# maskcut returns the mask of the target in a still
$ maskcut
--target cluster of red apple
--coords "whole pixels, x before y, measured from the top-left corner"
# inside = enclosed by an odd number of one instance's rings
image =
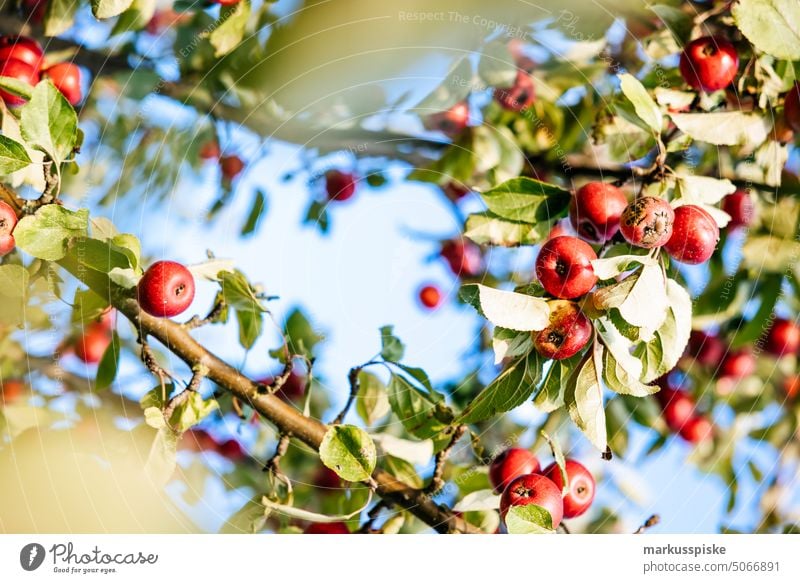
[[[561,225],[557,225],[541,249],[535,263],[535,272],[544,290],[559,300],[551,302],[551,317],[549,326],[533,335],[534,345],[543,356],[554,359],[565,359],[574,355],[584,347],[591,336],[591,324],[574,301],[589,292],[598,282],[591,263],[598,256],[590,244],[605,244],[619,232],[628,243],[634,246],[649,249],[662,247],[675,259],[684,263],[697,264],[707,261],[713,253],[719,238],[719,230],[715,221],[704,209],[693,205],[679,206],[674,210],[666,200],[649,196],[640,197],[629,203],[624,193],[611,183],[591,182],[579,188],[570,201],[569,214],[571,224],[578,237],[565,234]]]
[[[713,426],[710,420],[704,415],[696,411],[696,403],[690,394],[682,389],[673,387],[667,377],[663,377],[659,382],[661,389],[656,395],[662,410],[662,416],[670,431],[679,434],[682,438],[691,443],[701,443],[713,436]]]
[[[80,68],[69,62],[56,63],[43,69],[44,51],[37,41],[31,38],[22,36],[0,36],[0,76],[10,77],[34,87],[43,78],[48,78],[74,107],[82,101],[81,74]],[[25,103],[25,99],[0,89],[0,96],[8,106],[18,106]]]
[[[216,140],[210,140],[201,145],[199,152],[199,157],[205,161],[214,161],[218,163],[222,174],[223,179],[229,183],[233,182],[241,173],[245,167],[245,162],[236,154],[222,156],[219,144]]]
[[[4,201],[0,200],[0,257],[7,255],[15,248],[15,240],[13,235],[13,231],[17,223],[18,219],[16,213],[12,207]]]
[[[496,492],[501,493],[500,514],[504,520],[510,507],[534,504],[547,510],[551,516],[554,530],[564,518],[574,518],[583,514],[590,508],[595,496],[595,481],[592,475],[584,466],[574,459],[566,459],[564,468],[567,476],[568,486],[567,493],[562,495],[564,485],[560,467],[554,462],[542,470],[538,458],[528,450],[514,447],[504,451],[494,459],[489,469],[489,478]]]

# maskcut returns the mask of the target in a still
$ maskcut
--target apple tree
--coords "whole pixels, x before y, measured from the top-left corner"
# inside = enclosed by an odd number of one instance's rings
[[[630,471],[676,443],[689,444],[688,462],[716,479],[733,513],[743,479],[758,490],[747,526],[720,523],[720,529],[783,533],[797,530],[796,469],[800,453],[800,327],[798,323],[800,187],[795,133],[800,131],[800,5],[794,0],[549,2],[538,8],[523,2],[491,7],[478,1],[302,3],[260,1],[0,0],[0,423],[4,464],[22,452],[86,450],[111,467],[91,470],[100,493],[117,470],[146,492],[177,491],[196,502],[209,478],[228,491],[248,491],[250,498],[222,527],[223,532],[620,532],[633,521],[641,532],[659,520],[609,503],[602,490],[630,496],[608,464]],[[193,196],[190,178],[216,166],[215,198],[197,218],[212,226],[228,208],[245,208],[234,236],[257,237],[269,196],[250,175],[276,143],[297,145],[304,163],[278,177],[308,199],[302,227],[336,238],[334,208],[370,189],[420,183],[456,217],[462,229],[430,249],[460,283],[457,300],[430,283],[419,290],[420,309],[433,310],[450,300],[475,321],[474,345],[453,379],[434,379],[407,358],[404,342],[390,322],[374,334],[374,358],[347,362],[346,396],[334,400],[316,373],[325,337],[306,313],[281,297],[280,282],[254,282],[233,259],[218,259],[211,239],[205,260],[188,264],[154,247],[155,228],[128,233],[130,215],[158,218],[176,198]],[[238,358],[221,358],[214,338],[234,328]],[[36,527],[9,507],[6,527],[19,532]],[[29,476],[23,470],[2,499],[14,501]],[[176,513],[169,496],[146,515]],[[179,530],[177,521],[142,528]],[[119,459],[136,460],[134,469],[118,469]]]

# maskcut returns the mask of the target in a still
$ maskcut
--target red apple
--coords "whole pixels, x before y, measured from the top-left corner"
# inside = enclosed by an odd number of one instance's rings
[[[664,247],[671,257],[681,262],[689,264],[698,264],[703,263],[709,259],[713,253],[719,240],[719,229],[716,222],[710,214],[700,207],[692,205],[684,205],[675,209],[674,214],[675,218],[671,237]]]
[[[328,200],[333,201],[343,202],[351,198],[356,193],[356,178],[354,174],[349,172],[345,172],[340,170],[329,170],[325,176],[325,187]]]
[[[33,38],[22,36],[2,36],[0,39],[0,61],[17,60],[25,62],[38,73],[41,68],[44,52],[40,44]]]
[[[518,447],[514,447],[505,450],[494,459],[489,469],[489,478],[496,492],[502,493],[506,486],[518,477],[528,474],[540,473],[540,464],[536,456],[528,450]]]
[[[548,293],[558,298],[565,299],[572,299],[583,295],[593,288],[597,280],[590,261],[597,259],[597,255],[590,245],[575,237],[561,236],[549,240],[543,245],[536,260],[536,274],[541,284]]]
[[[351,534],[347,526],[344,522],[332,522],[330,523],[312,523],[305,529],[304,534]]]
[[[795,322],[782,318],[775,320],[767,331],[764,343],[764,349],[770,354],[779,357],[789,354],[796,354],[800,348],[800,328]]]
[[[430,284],[421,287],[418,293],[418,297],[421,305],[427,309],[432,310],[436,308],[441,304],[442,296],[441,292],[437,286]]]
[[[504,109],[516,112],[522,112],[533,104],[535,97],[535,88],[531,76],[525,71],[519,70],[514,83],[511,87],[503,88],[499,87],[495,89],[494,96],[495,101]]]
[[[628,203],[625,194],[618,188],[612,184],[600,182],[591,182],[579,188],[570,201],[569,212],[571,224],[580,237],[592,243],[604,243],[612,238],[619,230],[620,218]]]
[[[688,420],[681,428],[679,432],[682,438],[691,443],[696,444],[704,442],[713,437],[713,426],[709,420],[702,416],[697,416]]]
[[[720,362],[726,351],[726,347],[722,340],[717,335],[698,330],[692,330],[686,352],[686,353],[695,360],[698,364],[705,366],[717,366]]]
[[[54,85],[64,96],[71,105],[75,106],[79,104],[83,99],[81,83],[81,73],[80,68],[72,63],[67,62],[63,62],[52,66],[43,72],[43,76],[51,80]]]
[[[737,380],[750,376],[755,372],[756,366],[756,360],[752,353],[747,349],[742,349],[727,353],[721,362],[718,375],[721,377],[725,377]]]
[[[83,334],[76,339],[74,347],[74,351],[76,356],[85,363],[90,364],[98,364],[111,342],[111,336],[106,328],[101,323],[90,323],[84,330]]]
[[[737,74],[739,61],[737,52],[733,44],[724,38],[706,36],[692,41],[686,45],[680,59],[679,69],[684,79],[692,88],[709,92],[713,92],[727,87],[733,80]]]
[[[800,132],[800,83],[796,83],[790,91],[786,95],[784,103],[784,118],[788,126],[795,132]]]
[[[479,247],[470,241],[462,238],[458,238],[444,242],[441,248],[440,255],[447,263],[454,275],[462,277],[476,277],[483,271],[483,258]]]
[[[755,206],[749,192],[745,190],[738,190],[732,194],[725,197],[722,202],[721,209],[732,217],[727,226],[730,229],[748,226],[752,220],[755,210]]]
[[[15,59],[9,59],[4,61],[0,62],[0,76],[10,77],[34,87],[39,81],[39,71],[27,63],[23,61]],[[8,106],[17,106],[22,105],[27,101],[23,98],[3,90],[0,90],[0,96]]]
[[[554,529],[560,524],[563,517],[564,507],[560,489],[549,479],[539,474],[528,474],[519,477],[510,482],[501,496],[500,509],[501,517],[504,521],[509,508],[513,506],[524,506],[532,504],[542,507],[550,513],[552,520],[552,528]]]
[[[669,241],[674,228],[675,212],[666,200],[655,197],[644,196],[638,198],[625,208],[620,220],[620,229],[625,240],[633,245],[644,248],[653,248],[663,246]]]
[[[137,286],[137,295],[141,308],[150,315],[167,318],[179,315],[187,309],[193,301],[195,292],[195,283],[191,273],[185,266],[173,261],[160,261],[155,263],[144,273]]]
[[[568,492],[563,498],[563,518],[572,518],[584,514],[589,508],[594,500],[596,485],[592,474],[581,464],[575,460],[567,458],[564,463],[568,481]],[[543,470],[542,474],[553,482],[559,490],[563,491],[564,486],[560,469],[556,463],[553,463]]]
[[[435,113],[428,116],[425,120],[424,124],[427,129],[441,132],[449,136],[456,136],[468,126],[470,117],[469,105],[465,102],[460,102],[447,110]]]
[[[545,358],[559,360],[569,358],[579,352],[588,342],[592,335],[592,324],[575,303],[567,300],[555,300],[548,303],[550,310],[549,323],[547,327],[540,331],[535,331],[531,333],[536,350]]]

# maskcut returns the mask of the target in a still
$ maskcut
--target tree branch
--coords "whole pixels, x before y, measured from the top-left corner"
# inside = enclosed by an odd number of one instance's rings
[[[119,312],[127,317],[139,331],[140,336],[155,338],[191,368],[204,367],[208,372],[208,378],[254,408],[264,417],[275,425],[281,433],[289,433],[317,451],[329,427],[319,421],[304,416],[293,407],[272,394],[263,394],[259,385],[243,375],[236,369],[209,351],[195,340],[181,324],[169,320],[152,316],[142,311],[137,302],[128,291],[114,284],[104,274],[82,268],[74,255],[70,254],[58,262],[64,269],[99,295],[109,301]],[[453,532],[476,533],[480,531],[446,508],[438,505],[424,492],[411,488],[384,470],[376,469],[372,476],[378,495],[388,502],[409,511],[438,532]]]

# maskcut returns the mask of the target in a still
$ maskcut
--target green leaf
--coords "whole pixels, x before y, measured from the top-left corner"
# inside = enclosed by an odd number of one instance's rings
[[[157,484],[166,485],[171,478],[174,472],[176,464],[177,443],[179,435],[168,427],[161,427],[157,432],[145,465],[145,470],[152,480]]]
[[[143,29],[152,18],[156,10],[156,0],[133,0],[127,10],[121,14],[114,26],[111,35],[115,35]]]
[[[300,309],[295,308],[288,316],[284,325],[284,332],[290,353],[312,358],[314,357],[314,348],[325,338],[322,334],[314,330],[312,324]]]
[[[638,265],[655,265],[655,261],[651,258],[647,256],[633,255],[618,255],[620,256],[609,257],[593,260],[591,262],[594,273],[601,280],[605,280],[614,278]]]
[[[783,279],[782,275],[771,274],[763,276],[758,288],[759,307],[754,316],[737,330],[731,341],[731,348],[739,348],[758,340],[764,333],[765,325],[772,314],[781,293],[781,288]]]
[[[375,445],[367,433],[358,427],[346,425],[339,425],[330,427],[324,437],[319,450],[320,458],[324,465],[333,470],[343,479],[349,481],[364,481],[369,479],[375,468],[377,457]]]
[[[393,374],[389,384],[389,400],[392,410],[409,433],[422,439],[427,439],[435,436],[445,429],[452,420],[452,415],[448,410],[412,385],[408,380],[399,375]]]
[[[768,138],[772,124],[766,116],[756,113],[749,113],[738,111],[729,112],[699,113],[671,113],[670,117],[678,128],[693,139],[715,145],[748,145],[754,147],[760,145]]]
[[[215,49],[215,57],[219,58],[229,53],[240,44],[245,35],[247,23],[251,13],[250,0],[243,0],[232,6],[224,6],[220,14],[220,18],[217,25],[209,35],[209,41]]]
[[[69,252],[81,266],[105,274],[109,274],[115,270],[126,270],[131,266],[129,257],[110,242],[86,237],[78,237],[71,241]]]
[[[665,24],[675,39],[679,46],[683,46],[689,40],[693,25],[691,16],[678,8],[665,4],[656,4],[649,7]]]
[[[455,512],[464,512],[490,510],[498,510],[500,505],[500,495],[496,494],[493,489],[484,489],[471,492],[452,507]]]
[[[668,302],[664,275],[659,264],[652,263],[643,266],[640,271],[630,275],[620,282],[598,290],[593,297],[593,303],[596,308],[602,310],[617,308],[621,316],[631,325],[643,329],[643,335],[652,334],[664,321],[667,314]]]
[[[250,311],[236,310],[235,313],[238,325],[239,337],[239,341],[242,347],[248,350],[252,347],[261,335],[263,328],[263,314]]]
[[[658,392],[658,386],[646,385],[640,381],[643,371],[643,363],[631,354],[633,343],[621,334],[608,318],[597,318],[595,322],[595,327],[601,337],[606,348],[603,372],[603,376],[608,388],[620,394],[626,394],[641,397]]]
[[[170,425],[180,432],[184,432],[197,424],[220,407],[218,403],[215,399],[204,399],[201,394],[195,391],[191,391],[188,398],[177,406],[170,417]]]
[[[256,190],[252,206],[247,219],[240,232],[243,237],[253,233],[256,229],[259,222],[266,209],[266,198],[264,192],[260,190]]]
[[[118,372],[120,356],[120,340],[118,335],[115,330],[112,334],[112,340],[105,351],[98,366],[95,384],[96,390],[102,390],[111,386],[116,378]]]
[[[218,275],[225,300],[229,306],[239,311],[250,312],[267,312],[266,308],[258,297],[257,292],[247,279],[245,275],[238,271],[220,271]]]
[[[558,443],[549,436],[545,431],[541,431],[541,435],[546,441],[550,447],[554,460],[560,472],[562,484],[562,497],[565,497],[569,492],[569,477],[566,468],[566,460],[562,450]]]
[[[579,364],[581,357],[580,353],[569,359],[550,361],[545,377],[534,400],[534,405],[541,410],[545,412],[551,412],[565,405],[565,392],[575,368]]]
[[[89,289],[76,289],[74,294],[73,305],[71,316],[71,323],[76,324],[86,324],[99,318],[109,305],[108,301]]]
[[[422,489],[424,482],[419,475],[412,464],[405,460],[387,454],[381,457],[382,465],[385,470],[404,484],[412,488]]]
[[[368,427],[385,416],[392,410],[389,401],[387,388],[381,380],[376,376],[362,370],[358,375],[359,388],[356,400],[356,412]]]
[[[26,313],[25,307],[27,302],[30,277],[28,272],[23,266],[12,264],[0,265],[0,323],[14,326],[25,325]]]
[[[0,76],[0,88],[16,96],[21,97],[29,101],[33,93],[33,86],[30,85],[13,77]]]
[[[474,307],[493,324],[510,330],[521,331],[537,331],[546,328],[549,323],[550,309],[547,302],[543,299],[524,294],[496,289],[480,284],[470,284],[462,286],[460,295],[463,300]]]
[[[131,6],[133,0],[91,0],[92,12],[95,17],[99,19],[107,19],[121,14]]]
[[[660,134],[663,124],[663,117],[659,107],[639,80],[629,74],[621,74],[619,77],[621,90],[633,106],[637,116],[656,134]]]
[[[552,222],[541,222],[535,225],[528,223],[512,221],[498,216],[490,212],[472,213],[466,219],[464,236],[479,244],[485,244],[497,246],[512,247],[523,245],[531,245],[543,240],[550,229]]]
[[[46,79],[38,83],[34,89],[30,101],[21,107],[21,129],[22,135],[29,145],[44,152],[58,165],[70,156],[77,142],[78,132],[78,121],[76,112],[61,92],[57,90],[51,81]]]
[[[682,355],[688,342],[691,331],[692,300],[687,291],[679,284],[672,279],[668,279],[666,288],[669,305],[667,316],[663,324],[656,332],[652,340],[640,344],[635,348],[634,353],[643,363],[642,382],[649,383],[673,369]]]
[[[454,63],[440,84],[415,107],[423,117],[439,111],[446,110],[467,97],[472,87],[473,70],[469,57],[461,57]]]
[[[487,86],[496,87],[509,87],[513,86],[517,75],[518,69],[514,59],[508,47],[507,39],[505,37],[501,40],[496,40],[490,43],[481,51],[480,58],[478,65],[478,74],[481,79]]]
[[[81,3],[80,0],[48,0],[45,11],[44,20],[44,32],[45,36],[52,37],[60,35],[67,31],[73,25],[76,12]]]
[[[23,145],[3,135],[0,135],[0,175],[7,175],[26,167],[32,162]]]
[[[565,400],[569,414],[573,421],[595,447],[602,452],[606,451],[607,443],[607,435],[603,397],[602,377],[603,373],[603,346],[595,342],[590,356],[571,378],[565,393]]]
[[[271,511],[260,502],[264,495],[258,494],[247,501],[244,505],[225,521],[219,532],[221,534],[256,534],[264,529],[268,517]]]
[[[89,214],[86,209],[71,211],[59,205],[45,205],[37,210],[36,214],[23,217],[18,223],[14,231],[17,247],[35,257],[50,261],[55,261],[61,259],[65,256],[70,239],[77,237],[86,237],[88,233],[88,222]]]
[[[381,357],[385,360],[392,362],[399,362],[403,358],[405,351],[405,347],[401,340],[393,335],[393,326],[388,325],[380,328],[381,340],[382,347],[381,350]]]
[[[731,11],[737,25],[744,35],[757,49],[780,59],[793,60],[800,60],[800,4],[795,0],[740,0],[733,4]]]
[[[500,217],[520,222],[535,224],[545,221],[552,221],[565,215],[570,199],[570,193],[561,187],[525,177],[520,177],[509,180],[481,194],[490,211]]]
[[[522,404],[532,395],[536,385],[541,377],[542,363],[536,353],[532,353],[526,357],[521,358],[514,362],[483,390],[466,408],[458,419],[458,423],[474,423],[488,419],[499,413],[510,411]]]
[[[553,522],[551,514],[544,508],[540,506],[532,504],[521,506],[511,506],[506,513],[504,520],[509,534],[554,534],[554,530],[552,527]]]
[[[533,348],[533,341],[530,333],[524,332],[519,332],[510,330],[500,327],[495,327],[493,334],[492,345],[495,357],[495,364],[500,364],[507,358],[512,358],[527,355]]]

